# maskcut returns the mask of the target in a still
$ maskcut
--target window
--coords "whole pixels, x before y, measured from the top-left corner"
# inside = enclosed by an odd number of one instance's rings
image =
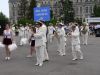
[[[79,0],[76,1],[79,2]]]
[[[96,1],[94,0],[90,0],[90,2]]]
[[[90,0],[85,0],[85,2],[88,2]]]
[[[81,3],[83,0],[80,0]]]
[[[77,12],[79,11],[78,7],[76,7],[76,14],[80,14]]]
[[[88,13],[88,7],[84,8],[86,9],[86,13]]]
[[[93,7],[91,6],[90,5],[89,13],[92,13],[93,11]]]
[[[82,7],[80,7],[80,14],[82,14]]]

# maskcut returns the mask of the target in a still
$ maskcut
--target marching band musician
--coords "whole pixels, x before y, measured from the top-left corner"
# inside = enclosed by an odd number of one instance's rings
[[[24,26],[21,26],[19,30],[19,38],[20,44],[18,45],[22,45],[21,40],[21,39],[25,37],[25,30]],[[21,23],[20,25],[22,25]]]
[[[48,61],[49,59],[48,53],[47,50],[47,37],[46,36],[47,32],[47,28],[43,21],[40,21],[40,22],[42,25],[42,30],[44,34],[43,36],[44,48],[44,61]]]
[[[63,28],[62,29],[63,25],[62,24],[58,24],[58,27],[57,34],[59,38],[59,47],[58,45],[59,49],[59,55],[63,56],[66,55],[65,50],[65,32]]]
[[[82,37],[82,39],[83,45],[87,45],[88,36],[89,28],[87,23],[83,23],[83,25],[81,29]]]
[[[77,51],[80,55],[80,59],[83,59],[83,54],[81,50],[80,43],[79,32],[77,30],[76,26],[74,24],[72,27],[71,37],[72,41],[71,44],[72,42],[72,51],[73,59],[71,60],[77,60]]]
[[[55,29],[53,26],[53,24],[50,24],[50,26],[48,26],[48,40],[51,44],[52,43],[53,37],[53,33]]]
[[[38,66],[42,66],[43,65],[44,55],[44,39],[43,41],[44,35],[42,27],[42,24],[41,23],[37,23],[36,26],[37,26],[36,31],[35,35],[34,33],[35,43],[35,47],[36,53],[37,63],[34,65]]]

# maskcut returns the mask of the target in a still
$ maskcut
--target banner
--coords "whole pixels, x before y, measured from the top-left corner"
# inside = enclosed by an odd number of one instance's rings
[[[50,7],[37,7],[33,9],[34,11],[34,21],[37,21],[41,20],[46,21],[50,21]]]

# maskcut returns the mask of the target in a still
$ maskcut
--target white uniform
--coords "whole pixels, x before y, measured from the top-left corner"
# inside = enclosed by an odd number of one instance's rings
[[[15,27],[12,27],[13,34],[15,37]]]
[[[51,44],[52,43],[53,35],[53,31],[55,30],[53,26],[48,26],[48,40]]]
[[[42,26],[42,30],[44,34],[43,36],[44,48],[44,61],[46,60],[50,60],[49,59],[48,53],[46,47],[47,49],[46,45],[47,39],[46,37],[47,29],[46,25],[43,24]]]
[[[20,40],[19,38],[20,44],[21,45],[22,45],[21,40],[21,39],[25,37],[25,28],[24,27],[20,27],[19,32],[19,36]]]
[[[36,55],[37,61],[36,65],[42,66],[43,64],[44,54],[43,43],[44,45],[43,39],[43,35],[44,35],[41,27],[36,29],[36,34],[34,34],[35,41],[35,45]]]
[[[58,32],[57,30],[58,34],[59,40],[59,51],[61,56],[66,55],[65,50],[65,32],[63,28],[58,28]]]
[[[87,25],[86,28],[87,31],[84,35],[82,32],[82,40],[83,44],[87,45],[88,35],[89,31],[89,27]],[[80,30],[83,30],[83,26],[82,29]]]
[[[25,28],[24,27],[20,27],[19,32],[19,36],[23,38],[25,35]]]
[[[77,52],[81,53],[80,54],[80,59],[83,59],[83,53],[81,51],[80,43],[79,32],[77,31],[77,27],[74,32],[71,33],[72,37],[71,41],[72,39],[72,50],[73,60],[76,60],[77,58]]]
[[[76,26],[76,31],[79,32],[79,28],[80,27]]]
[[[65,27],[62,27],[63,30],[65,34],[64,33],[65,40],[65,44],[66,46],[67,37],[66,39],[67,36],[65,31]]]
[[[30,33],[31,35],[29,27],[27,25],[25,28],[25,38],[29,39],[30,37]]]

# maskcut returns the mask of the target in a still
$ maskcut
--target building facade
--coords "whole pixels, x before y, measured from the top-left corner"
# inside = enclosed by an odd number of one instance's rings
[[[93,13],[93,9],[95,5],[96,3],[96,5],[100,5],[100,0],[70,0],[73,2],[73,6],[75,13],[75,17],[78,18],[86,18],[91,17],[92,13]]]
[[[20,19],[23,15],[20,14],[22,13],[21,6],[21,0],[9,0],[8,4],[9,2],[9,13],[10,21],[13,25],[13,23],[17,23],[18,19]],[[30,0],[27,0],[28,2],[27,6],[29,6],[30,2],[29,4]]]
[[[54,16],[52,17],[57,18],[59,18],[60,14],[61,3],[58,2],[61,0],[36,0],[37,2],[37,7],[38,5],[41,6],[50,6],[53,14]]]
[[[18,1],[20,0],[9,0],[9,12],[10,22],[13,23],[17,23],[18,13],[18,7],[20,2]]]
[[[70,0],[73,2],[73,6],[75,13],[75,18],[85,18],[90,17],[93,12],[93,7],[94,9],[95,4],[98,5],[100,5],[100,0]],[[37,6],[50,6],[52,11],[53,11],[53,14],[55,18],[58,17],[56,18],[61,17],[60,11],[61,13],[60,9],[62,9],[61,2],[58,2],[61,0],[36,0],[37,2]],[[9,7],[10,19],[11,23],[17,23],[17,22],[19,18],[20,17],[18,13],[20,12],[19,6],[20,4],[20,0],[9,0]],[[30,2],[30,0],[27,1]]]
[[[17,23],[18,19],[21,17],[20,12],[20,7],[19,7],[21,3],[20,4],[20,0],[9,0],[9,11],[10,19],[11,23]],[[56,18],[57,17],[60,16],[59,11],[60,11],[59,8],[60,8],[59,4],[59,0],[36,0],[37,4],[37,6],[50,6],[52,11],[53,11],[53,16],[54,14]],[[27,4],[31,4],[30,3],[31,0],[27,0],[29,3]],[[58,6],[59,6],[59,7],[58,8]]]

